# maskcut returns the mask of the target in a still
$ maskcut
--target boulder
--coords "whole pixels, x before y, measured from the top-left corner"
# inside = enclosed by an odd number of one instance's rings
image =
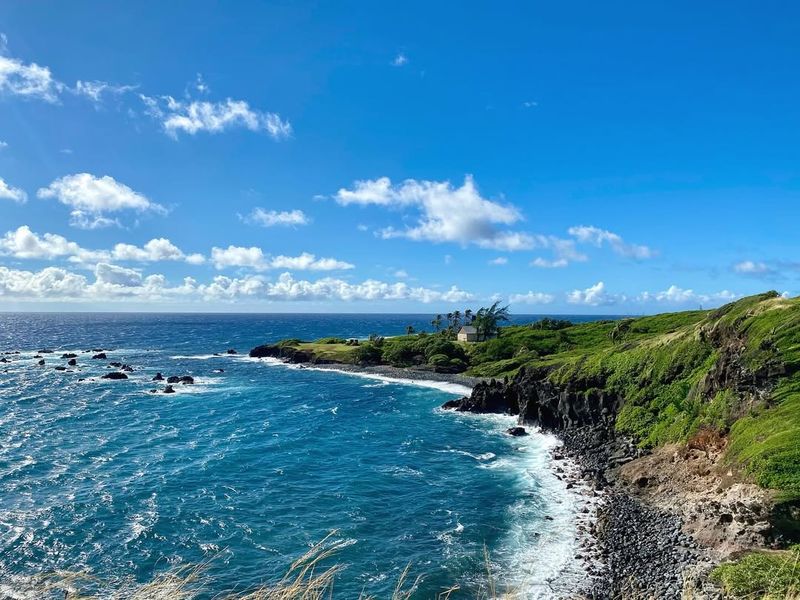
[[[512,427],[506,430],[506,433],[512,436],[524,436],[528,435],[528,434],[524,427]]]
[[[68,363],[69,366],[76,366],[77,364],[77,362],[75,358],[73,358],[69,360]]]
[[[44,359],[40,359],[37,363],[40,367],[41,366],[45,365],[45,361]]]
[[[152,381],[162,381],[164,378],[161,372],[157,372],[155,376],[152,379]]]
[[[133,372],[134,370],[133,368],[126,364],[124,364],[119,368],[123,371],[128,372]]]
[[[105,359],[108,357],[107,356],[103,351],[92,356],[92,359]]]
[[[112,373],[107,373],[101,376],[102,379],[119,380],[128,379],[128,377],[125,373],[119,372],[110,372]]]
[[[60,371],[66,371],[66,367],[62,366],[57,366],[56,365],[55,370]]]
[[[234,355],[239,353],[234,349],[229,349],[225,352],[229,355]]]
[[[41,349],[36,352],[39,354],[50,354],[54,352],[53,350],[49,349]]]
[[[63,359],[68,359],[77,358],[77,354],[73,353],[65,353],[60,357]]]
[[[175,393],[175,391],[172,385],[166,385],[163,391],[165,394]]]
[[[179,383],[181,378],[178,376],[169,376],[167,379],[167,383],[171,384],[178,383]]]
[[[120,362],[114,361],[109,363],[112,367],[120,368],[124,365]]]
[[[194,384],[194,380],[193,377],[186,375],[188,376],[181,376],[179,381],[183,384]]]

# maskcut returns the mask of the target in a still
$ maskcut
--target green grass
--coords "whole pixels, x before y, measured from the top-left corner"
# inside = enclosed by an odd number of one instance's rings
[[[787,551],[773,552],[754,552],[746,555],[738,561],[717,566],[712,573],[712,579],[719,583],[729,598],[748,598],[762,600],[774,600],[792,598],[797,598],[800,588],[800,546],[794,546]]]
[[[302,342],[296,345],[298,349],[312,352],[317,358],[335,362],[348,363],[353,363],[353,352],[356,347],[340,343],[331,343],[326,340],[325,341],[309,342]]]

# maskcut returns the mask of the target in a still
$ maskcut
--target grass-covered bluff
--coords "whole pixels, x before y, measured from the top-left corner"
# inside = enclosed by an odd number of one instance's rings
[[[358,342],[331,338],[308,342],[290,339],[268,348],[279,349],[273,354],[304,362],[334,362],[421,368],[444,372],[460,372],[477,377],[512,378],[522,370],[535,373],[544,381],[594,397],[603,394],[621,399],[615,427],[621,433],[634,437],[642,447],[653,447],[672,442],[685,442],[700,432],[715,432],[727,440],[726,460],[733,467],[762,486],[779,490],[787,500],[800,498],[800,299],[783,299],[775,291],[739,300],[715,310],[672,313],[632,319],[575,324],[551,320],[501,328],[497,337],[476,343],[457,342],[454,329]]]

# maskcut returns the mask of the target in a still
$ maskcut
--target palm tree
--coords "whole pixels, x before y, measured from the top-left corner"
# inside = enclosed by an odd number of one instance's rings
[[[469,309],[466,309],[464,313],[465,323],[468,324],[472,324],[474,318],[472,310],[468,308]]]
[[[409,335],[413,335],[415,331],[413,326],[412,325],[408,325],[406,328],[406,334]]]
[[[461,318],[461,313],[459,310],[455,310],[452,314],[453,315],[453,319],[454,329],[459,329]]]
[[[475,322],[479,337],[488,338],[500,333],[499,332],[499,323],[509,321],[509,306],[500,307],[500,301],[496,301],[490,308],[483,307],[478,311]]]
[[[451,312],[447,313],[446,317],[448,324],[448,330],[452,330],[453,328],[453,314],[454,313]]]
[[[432,325],[437,332],[441,329],[442,319],[442,315],[438,314],[431,322]]]

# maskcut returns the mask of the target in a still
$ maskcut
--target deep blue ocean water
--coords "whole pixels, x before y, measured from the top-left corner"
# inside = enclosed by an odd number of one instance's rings
[[[287,337],[396,335],[408,325],[430,330],[429,315],[0,314],[0,351],[20,351],[0,366],[0,593],[22,594],[29,576],[61,570],[84,571],[108,581],[144,581],[174,565],[210,561],[211,593],[243,588],[279,578],[291,561],[331,531],[348,544],[334,559],[346,567],[336,581],[337,598],[354,598],[362,591],[385,597],[409,563],[412,578],[423,575],[416,597],[429,598],[454,583],[468,589],[485,579],[483,548],[489,550],[495,579],[533,597],[553,597],[553,589],[569,589],[581,576],[571,559],[576,551],[579,502],[554,474],[547,451],[555,442],[542,434],[516,439],[502,433],[513,422],[507,417],[458,415],[437,410],[444,401],[466,392],[456,386],[409,384],[334,372],[295,368],[245,357],[249,347]],[[194,376],[194,386],[176,386],[176,395],[149,394],[155,372]],[[113,359],[135,368],[128,381],[99,380]],[[55,370],[62,352],[77,352],[78,366],[62,373]],[[108,361],[92,360],[84,349],[107,348]],[[39,348],[52,348],[44,367],[37,366],[33,356]],[[213,356],[235,347],[239,356]]]

